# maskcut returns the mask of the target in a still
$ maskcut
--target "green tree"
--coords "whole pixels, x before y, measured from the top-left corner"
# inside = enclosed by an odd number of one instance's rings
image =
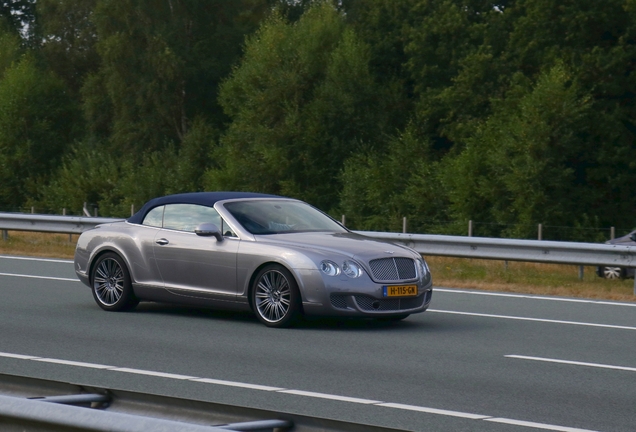
[[[63,83],[53,73],[39,70],[32,55],[26,54],[5,71],[0,83],[0,206],[18,206],[37,193],[34,186],[36,182],[44,182],[55,167],[64,151],[75,135],[73,119],[76,115]]]
[[[38,37],[40,41],[39,52],[46,61],[48,67],[64,80],[74,99],[79,100],[79,92],[87,75],[96,71],[99,65],[99,59],[96,49],[97,35],[95,26],[91,19],[98,0],[38,0],[36,4],[37,24]]]
[[[13,63],[18,60],[21,50],[19,37],[7,31],[3,31],[2,26],[0,26],[0,80],[2,77],[5,70],[12,66]]]
[[[216,101],[217,84],[230,70],[232,64],[239,55],[244,35],[255,29],[262,15],[268,11],[268,2],[264,0],[245,0],[228,2],[220,0],[178,0],[166,1],[98,0],[91,20],[95,26],[98,39],[96,49],[101,61],[98,70],[86,79],[82,91],[89,129],[96,135],[108,139],[114,151],[138,153],[160,149],[170,143],[180,143],[187,134],[191,121],[197,116],[204,116],[214,124],[220,125],[223,120]]]
[[[560,226],[571,226],[592,221],[596,213],[592,206],[595,191],[587,184],[588,167],[594,163],[594,142],[590,139],[589,126],[593,114],[589,96],[582,91],[565,67],[558,65],[541,75],[534,87],[516,102],[502,101],[497,110],[469,141],[465,151],[448,166],[447,182],[451,184],[450,195],[453,210],[457,219],[497,222],[502,228],[494,226],[485,234],[521,237],[533,237],[538,223]]]
[[[400,136],[391,139],[385,151],[372,151],[355,155],[347,160],[342,175],[341,209],[347,220],[347,225],[357,229],[380,231],[402,231],[402,217],[407,217],[408,232],[439,232],[444,229],[447,216],[445,210],[448,205],[445,192],[439,174],[439,163],[434,160],[431,142],[418,140],[408,127]]]
[[[25,42],[29,42],[29,38],[33,33],[35,21],[35,8],[36,0],[0,0],[0,28],[3,27],[11,32],[15,35],[21,35],[27,38]]]
[[[214,189],[232,189],[262,191],[299,197],[325,209],[336,207],[340,186],[337,177],[345,159],[357,149],[360,142],[372,143],[383,133],[382,90],[374,82],[368,68],[369,50],[346,25],[344,18],[332,5],[320,3],[313,6],[296,22],[289,23],[277,13],[267,20],[256,34],[247,39],[243,60],[221,88],[220,101],[232,121],[221,139],[221,147],[216,156],[220,166],[208,172],[208,187]]]

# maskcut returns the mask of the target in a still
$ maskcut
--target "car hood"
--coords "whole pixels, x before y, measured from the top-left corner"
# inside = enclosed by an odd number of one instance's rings
[[[256,241],[297,248],[324,252],[322,253],[344,255],[354,259],[366,262],[372,259],[384,257],[401,257],[418,258],[419,254],[404,246],[372,238],[351,232],[339,233],[321,233],[294,233],[270,235],[255,236]]]
[[[621,245],[628,246],[632,246],[636,245],[636,242],[632,241],[630,238],[631,233],[624,236],[605,242],[606,244]]]

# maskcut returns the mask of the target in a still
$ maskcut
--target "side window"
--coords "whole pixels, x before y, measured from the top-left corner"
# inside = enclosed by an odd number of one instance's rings
[[[147,213],[142,223],[144,225],[156,227],[162,227],[163,216],[164,212],[164,206],[160,206],[153,209]]]
[[[198,225],[202,223],[213,223],[222,230],[222,221],[220,216],[214,208],[191,204],[172,204],[165,207],[163,222],[163,227],[181,231],[193,232]]]
[[[230,226],[223,220],[222,219],[222,224],[221,231],[223,235],[223,236],[228,237],[237,237],[237,236]]]

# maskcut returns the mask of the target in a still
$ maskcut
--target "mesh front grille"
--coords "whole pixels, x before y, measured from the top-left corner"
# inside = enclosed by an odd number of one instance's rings
[[[416,277],[415,263],[413,259],[400,257],[398,258],[383,258],[370,261],[369,264],[371,270],[374,278],[379,281],[394,281],[415,279]]]
[[[420,307],[423,303],[426,296],[422,295],[418,297],[395,299],[376,299],[372,297],[363,295],[355,295],[354,297],[355,301],[360,308],[361,309],[367,311],[395,311],[412,309]],[[375,301],[377,308],[373,307]]]
[[[334,308],[341,309],[347,309],[347,305],[346,296],[335,294],[331,294],[330,299],[331,304]]]

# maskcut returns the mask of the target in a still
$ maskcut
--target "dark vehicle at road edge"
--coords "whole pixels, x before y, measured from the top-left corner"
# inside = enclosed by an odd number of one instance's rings
[[[635,268],[616,267],[604,266],[599,266],[596,271],[598,276],[608,279],[612,279],[635,278]],[[632,232],[624,236],[607,241],[606,244],[626,246],[636,246],[636,231],[632,231]]]

